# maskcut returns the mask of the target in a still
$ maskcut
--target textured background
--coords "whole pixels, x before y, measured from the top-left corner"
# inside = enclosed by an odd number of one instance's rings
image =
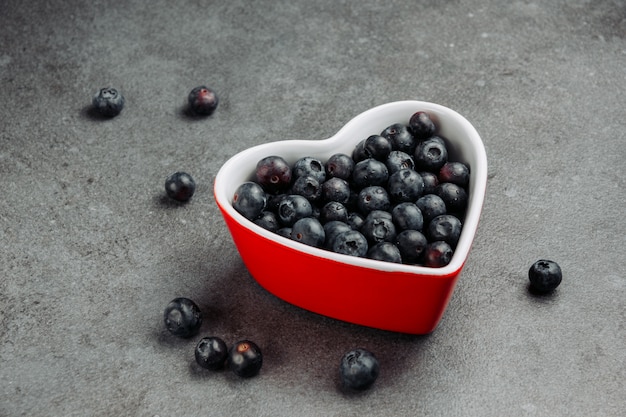
[[[618,416],[626,407],[626,334],[625,323],[626,267],[624,263],[626,183],[626,4],[621,0],[529,2],[471,1],[205,1],[3,0],[0,4],[0,164],[0,416],[318,415],[323,416],[402,415],[445,416]],[[487,197],[474,248],[442,321],[431,336],[409,336],[368,329],[317,316],[280,301],[259,287],[243,266],[214,202],[211,185],[220,166],[234,153],[256,144],[283,139],[328,138],[356,114],[381,103],[405,99],[431,100],[459,111],[476,126],[486,145],[490,167]],[[177,295],[196,299],[207,316],[201,334],[222,336],[229,344],[240,338],[254,339],[263,349],[266,361],[259,377],[242,381],[229,372],[210,373],[197,368],[192,357],[196,340],[177,340],[165,333],[161,315],[166,304]],[[367,347],[381,359],[381,375],[374,388],[360,395],[346,395],[338,389],[337,364],[344,351],[357,346]],[[564,270],[564,282],[552,296],[534,297],[527,290],[527,269],[538,257],[556,260]],[[109,84],[119,88],[128,99],[122,115],[111,120],[95,119],[88,110],[93,92]],[[217,90],[222,102],[214,115],[206,119],[190,119],[183,110],[188,91],[203,83]],[[172,171],[188,170],[198,182],[197,194],[188,205],[173,205],[164,198],[163,181]]]

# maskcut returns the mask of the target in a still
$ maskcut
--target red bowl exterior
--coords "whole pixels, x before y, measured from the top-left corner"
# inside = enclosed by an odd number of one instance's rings
[[[462,268],[447,276],[417,275],[405,272],[392,272],[363,268],[295,251],[288,247],[250,231],[235,220],[218,204],[237,248],[249,272],[261,286],[271,293],[292,304],[316,313],[352,323],[385,330],[411,334],[427,334],[435,329],[447,306]]]

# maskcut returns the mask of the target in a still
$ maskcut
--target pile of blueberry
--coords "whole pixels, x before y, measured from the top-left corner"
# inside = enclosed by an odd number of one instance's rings
[[[269,156],[258,161],[253,180],[241,184],[233,194],[233,207],[245,217],[262,227],[299,242],[339,253],[384,261],[441,268],[449,263],[459,239],[468,201],[469,167],[461,162],[450,161],[445,139],[437,134],[437,127],[426,112],[419,111],[411,116],[408,125],[400,123],[389,126],[380,133],[365,138],[355,147],[351,155],[336,153],[324,162],[308,155],[290,165],[280,156]]]

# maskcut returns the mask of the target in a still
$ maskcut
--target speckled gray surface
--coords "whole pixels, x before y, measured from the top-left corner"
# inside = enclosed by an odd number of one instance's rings
[[[2,196],[0,203],[0,416],[198,416],[202,415],[317,416],[411,415],[432,416],[619,416],[626,407],[626,335],[625,322],[626,268],[624,263],[626,183],[626,4],[620,0],[532,2],[464,1],[185,1],[66,1],[4,0],[0,6],[0,165]],[[475,245],[440,326],[429,336],[408,336],[359,327],[308,313],[275,298],[258,286],[243,266],[215,204],[211,188],[218,169],[233,154],[252,145],[282,139],[313,139],[329,137],[356,114],[381,103],[406,99],[433,101],[457,110],[476,126],[486,145],[490,167],[486,201]],[[176,340],[163,331],[162,309],[175,296],[193,297],[207,314],[201,334],[215,334],[230,342],[246,337],[259,342],[266,360],[260,376],[244,381],[227,372],[209,373],[194,366],[194,340]],[[338,389],[337,364],[343,351],[363,345],[380,357],[381,375],[374,388],[360,395],[347,395]],[[527,268],[538,258],[555,259],[564,271],[564,282],[552,296],[536,297],[527,292]],[[214,116],[199,120],[184,115],[185,94],[201,83],[216,88],[222,101]],[[88,109],[94,91],[109,84],[121,89],[127,100],[123,114],[111,120],[94,119]],[[181,168],[193,174],[199,187],[188,205],[172,205],[164,198],[163,181],[168,174]]]

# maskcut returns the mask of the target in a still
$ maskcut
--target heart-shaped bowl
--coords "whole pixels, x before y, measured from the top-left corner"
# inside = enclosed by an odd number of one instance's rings
[[[249,272],[262,287],[279,298],[310,311],[347,322],[385,330],[411,334],[427,334],[434,330],[442,317],[467,258],[477,229],[485,195],[487,178],[487,160],[484,146],[476,129],[460,114],[441,105],[418,101],[399,101],[381,105],[363,112],[351,120],[332,137],[321,140],[286,140],[262,144],[243,151],[230,158],[219,170],[214,183],[215,199],[242,259]],[[410,118],[416,111],[426,111],[437,126],[437,133],[446,140],[450,160],[463,162],[470,167],[469,199],[461,235],[450,263],[443,267],[435,268],[392,263],[340,254],[306,245],[281,236],[256,225],[235,210],[232,201],[236,188],[243,183],[253,179],[257,162],[266,156],[279,155],[292,165],[301,157],[310,156],[324,161],[337,152],[351,155],[358,142],[396,123],[408,124]]]

